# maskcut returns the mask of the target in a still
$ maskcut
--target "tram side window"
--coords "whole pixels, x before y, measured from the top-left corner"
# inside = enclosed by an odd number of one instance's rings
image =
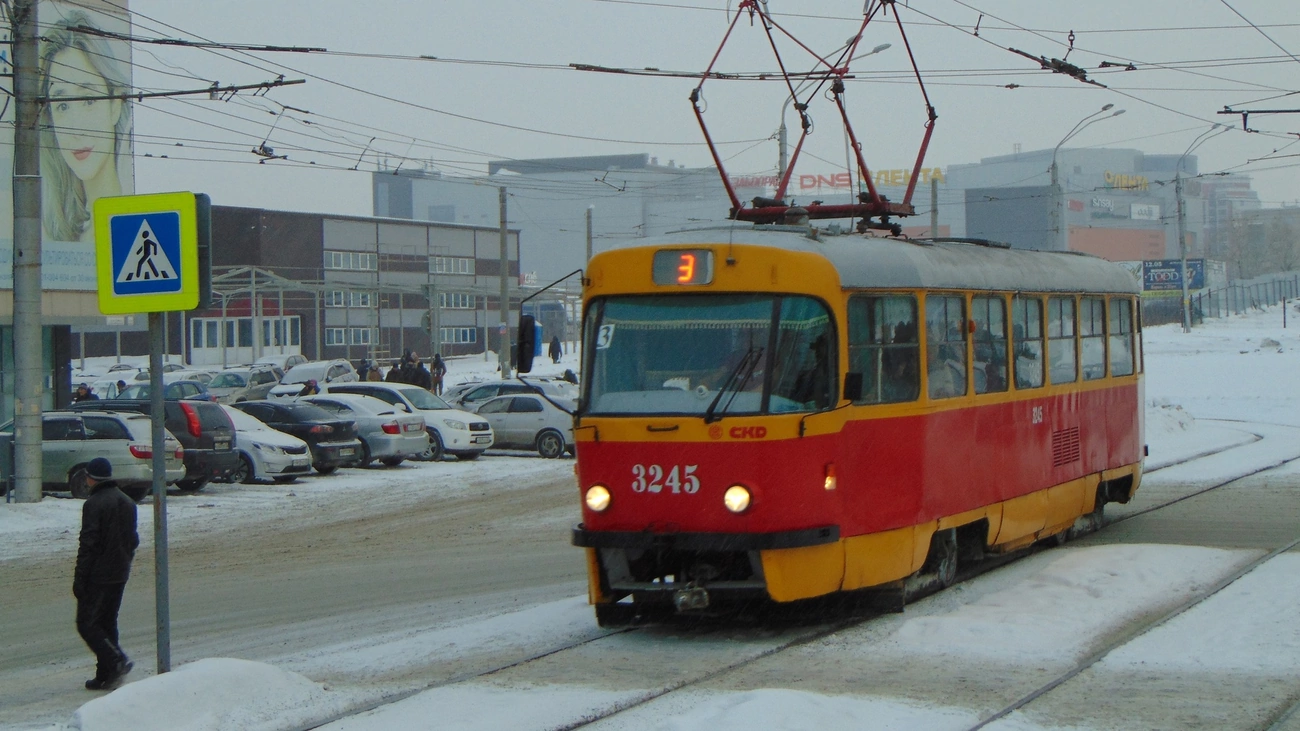
[[[772,411],[784,411],[804,409],[821,410],[831,407],[836,391],[836,356],[835,337],[828,312],[820,302],[806,297],[785,297],[781,301],[773,362],[774,372],[772,378]],[[790,409],[788,402],[796,402],[800,409]]]
[[[1077,380],[1077,359],[1075,337],[1076,326],[1075,319],[1075,300],[1071,297],[1050,297],[1048,303],[1048,341],[1050,361],[1050,376],[1052,384],[1070,383]]]
[[[999,297],[973,297],[972,302],[972,319],[975,323],[974,342],[974,384],[976,394],[1007,391],[1007,346],[1005,301]]]
[[[1081,362],[1084,380],[1092,380],[1104,378],[1106,374],[1105,311],[1103,298],[1097,297],[1083,297],[1080,302],[1079,322],[1080,332]]]
[[[1044,383],[1043,336],[1042,303],[1037,297],[1019,295],[1013,298],[1013,339],[1014,367],[1017,389],[1041,387]]]
[[[1125,376],[1134,374],[1132,304],[1130,300],[1114,298],[1110,302],[1110,367],[1112,376]]]
[[[849,350],[849,371],[863,374],[863,393],[858,403],[893,403],[916,400],[919,395],[919,354],[916,299],[911,296],[855,296],[850,299],[848,310]]]
[[[964,298],[960,296],[944,295],[931,295],[926,298],[927,368],[928,396],[933,399],[949,398],[963,395],[967,392],[966,375],[966,323]]]

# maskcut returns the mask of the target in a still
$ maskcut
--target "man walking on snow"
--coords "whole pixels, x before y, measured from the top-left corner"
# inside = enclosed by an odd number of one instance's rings
[[[135,550],[138,544],[136,504],[123,493],[112,479],[112,465],[106,458],[92,459],[85,470],[90,493],[83,506],[81,530],[72,592],[77,600],[76,623],[79,634],[97,658],[96,675],[84,684],[88,690],[109,690],[133,668],[133,664],[119,646],[118,615]]]

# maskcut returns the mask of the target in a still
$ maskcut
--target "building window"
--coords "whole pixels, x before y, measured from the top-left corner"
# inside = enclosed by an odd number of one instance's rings
[[[450,344],[471,343],[477,342],[477,329],[470,327],[445,327],[440,329],[441,336],[440,337],[441,342]]]
[[[469,275],[475,275],[474,259],[463,257],[431,257],[430,262],[430,272],[436,274]]]
[[[325,328],[325,343],[327,346],[340,345],[346,345],[347,328]]]
[[[349,344],[356,345],[370,345],[372,341],[372,330],[369,328],[349,328]]]
[[[377,271],[377,255],[373,253],[336,251],[328,251],[324,251],[324,269],[363,271]]]
[[[476,308],[476,295],[459,293],[440,293],[440,307],[443,309],[467,309],[471,310]]]
[[[326,293],[324,300],[326,307],[343,308],[374,308],[377,297],[372,292],[364,291],[334,290]]]

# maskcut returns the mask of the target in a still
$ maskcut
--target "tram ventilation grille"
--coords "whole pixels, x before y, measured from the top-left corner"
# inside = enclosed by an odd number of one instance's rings
[[[1052,433],[1053,466],[1057,467],[1079,461],[1081,453],[1079,427],[1072,427]]]

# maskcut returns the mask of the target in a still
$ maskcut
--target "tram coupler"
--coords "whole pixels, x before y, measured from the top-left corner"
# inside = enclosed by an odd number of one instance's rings
[[[707,609],[710,604],[710,596],[704,587],[692,584],[685,588],[676,591],[673,596],[673,602],[676,609],[679,613]]]

